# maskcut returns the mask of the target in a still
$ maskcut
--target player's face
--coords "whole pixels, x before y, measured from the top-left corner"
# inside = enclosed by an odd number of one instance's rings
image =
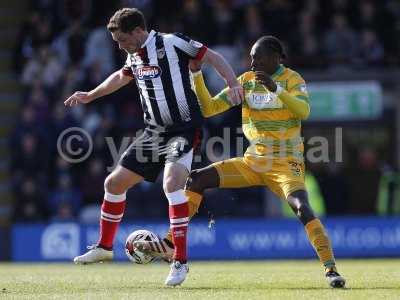
[[[113,40],[117,42],[120,49],[132,54],[138,51],[141,45],[139,34],[136,29],[130,32],[126,33],[124,33],[120,31],[111,32]]]
[[[270,75],[272,75],[276,70],[279,65],[279,59],[277,59],[277,57],[276,53],[271,52],[264,49],[256,43],[253,46],[250,53],[251,61],[251,70],[254,71],[261,71],[265,72]]]

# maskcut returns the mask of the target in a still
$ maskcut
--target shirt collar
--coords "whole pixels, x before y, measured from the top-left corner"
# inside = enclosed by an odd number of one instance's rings
[[[141,48],[144,48],[154,37],[157,33],[156,31],[152,30],[151,30],[146,40],[142,45]]]

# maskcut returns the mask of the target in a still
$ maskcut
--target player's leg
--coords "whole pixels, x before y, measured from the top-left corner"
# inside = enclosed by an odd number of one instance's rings
[[[109,260],[112,260],[113,256],[112,245],[120,222],[124,213],[126,198],[126,192],[129,188],[142,181],[143,177],[128,169],[120,165],[118,165],[114,171],[106,178],[104,186],[105,190],[105,194],[101,208],[100,231],[100,236],[97,245],[90,246],[88,252],[80,256],[74,258],[74,262],[78,264],[86,264]]]
[[[188,199],[196,198],[200,203],[203,191],[207,188],[217,187],[219,182],[217,173],[215,169],[210,167],[204,171],[198,170],[191,172],[191,177],[187,180],[188,184],[186,187],[187,191],[181,194],[182,199],[180,202],[186,201],[185,204],[185,216],[183,219],[183,209],[180,216],[178,214],[181,209],[182,204],[171,206],[171,200],[169,197],[170,205],[170,221],[171,225],[170,228],[174,250],[173,262],[171,266],[171,271],[165,282],[168,285],[176,285],[181,283],[185,279],[188,269],[186,264],[186,242],[187,224],[189,220],[189,214]],[[207,175],[209,176],[206,181],[202,181]],[[171,195],[166,188],[166,195]]]
[[[231,159],[215,163],[207,167],[192,171],[186,183],[185,190],[185,194],[188,200],[189,208],[188,207],[190,217],[194,215],[197,211],[202,199],[204,191],[209,188],[235,188],[262,185],[262,178],[252,170],[244,163],[243,158],[233,158]],[[172,235],[169,231],[166,238],[165,237],[160,243],[148,242],[143,242],[136,246],[142,251],[150,254],[154,256],[163,258],[164,260],[168,260],[172,259],[174,244],[173,246]]]
[[[177,160],[172,161],[168,161],[165,165],[163,183],[163,188],[169,203],[169,209],[170,229],[172,236],[172,242],[174,246],[171,268],[168,276],[165,281],[165,285],[173,286],[181,284],[186,278],[188,272],[187,257],[187,231],[189,220],[189,213],[188,200],[183,189],[189,174],[193,157],[193,150],[190,151]]]
[[[97,245],[85,254],[74,259],[75,263],[91,263],[104,260],[94,254],[99,253],[108,254],[108,259],[112,258],[112,249],[113,241],[124,212],[126,197],[126,191],[133,186],[145,179],[148,181],[155,181],[162,166],[158,163],[153,163],[151,159],[154,153],[153,149],[147,150],[145,143],[152,137],[151,133],[145,130],[142,135],[133,142],[121,157],[118,165],[112,173],[106,178],[104,186],[105,188],[105,195],[101,209],[100,232],[100,237]]]
[[[305,185],[305,169],[303,161],[292,157],[281,157],[279,158],[274,158],[272,162],[271,170],[263,175],[264,181],[270,189],[278,195],[282,200],[286,200],[295,214],[303,224],[308,238],[315,250],[321,262],[324,266],[326,271],[325,275],[330,286],[335,287],[344,287],[346,281],[337,272],[332,248],[327,234],[320,220],[315,216],[314,212],[309,203]]]
[[[214,166],[211,165],[202,169],[194,170],[191,172],[186,184],[184,191],[187,200],[188,210],[188,214],[189,220],[197,213],[202,200],[203,191],[208,188],[214,188],[219,186],[219,176]],[[158,242],[151,241],[149,242],[138,242],[134,244],[139,250],[169,262],[173,261],[174,249],[174,244],[172,236],[172,229],[170,228],[166,236]]]
[[[245,187],[262,184],[260,181],[260,177],[244,163],[243,158],[233,158],[225,161],[218,162],[204,168],[195,170],[192,171],[186,183],[185,190],[186,197],[188,198],[189,212],[189,218],[192,218],[197,212],[202,200],[203,194],[206,189],[219,187],[222,188],[226,188]],[[173,239],[170,230],[163,240],[167,243],[170,247]]]
[[[164,191],[169,203],[169,207],[170,229],[172,233],[172,238],[175,249],[173,259],[181,262],[182,263],[186,263],[186,238],[187,226],[189,221],[188,212],[188,202],[183,189],[189,174],[189,172],[185,166],[176,162],[174,163],[167,163],[165,166],[163,184]]]
[[[316,252],[321,262],[325,266],[326,277],[329,285],[335,288],[340,288],[345,286],[345,280],[337,271],[334,255],[328,235],[323,225],[318,218],[316,218],[308,200],[307,192],[304,190],[298,190],[291,193],[287,198],[288,203],[296,215],[303,224],[309,240]]]
[[[204,190],[210,188],[214,188],[219,187],[219,176],[217,171],[214,166],[211,165],[204,168],[194,170],[191,172],[186,184],[184,192],[188,200],[188,204],[189,218],[190,219],[197,213],[199,208],[202,201],[202,197]],[[163,240],[171,247],[173,247],[172,234],[169,230],[167,234]]]
[[[204,191],[209,188],[214,188],[219,187],[223,188],[234,187],[245,187],[260,184],[262,179],[246,166],[241,157],[232,159],[216,163],[208,167],[198,170],[192,171],[187,181],[186,188],[186,194],[189,199],[194,198],[200,203]],[[166,284],[171,285],[173,284],[168,283],[172,273],[176,271],[172,265],[170,274],[166,281]],[[172,235],[175,248],[177,247],[174,229],[172,224]],[[173,224],[177,224],[177,222],[170,222]],[[258,178],[255,181],[254,178]]]
[[[210,188],[225,188],[246,187],[254,185],[259,185],[261,184],[259,176],[244,163],[243,158],[233,158],[228,160],[217,162],[201,169],[193,170],[190,175],[186,183],[185,190],[186,197],[188,198],[189,212],[189,217],[192,218],[197,212],[202,200],[204,191]],[[171,232],[169,232],[164,239],[168,244],[172,244],[172,239]]]

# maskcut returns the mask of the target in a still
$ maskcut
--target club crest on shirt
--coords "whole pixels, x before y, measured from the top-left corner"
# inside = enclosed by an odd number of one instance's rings
[[[165,48],[163,47],[161,48],[156,50],[157,54],[157,58],[160,59],[164,58],[165,54]]]
[[[138,80],[151,80],[160,76],[161,74],[161,68],[157,66],[144,66],[140,67],[137,67],[135,70],[134,74]]]

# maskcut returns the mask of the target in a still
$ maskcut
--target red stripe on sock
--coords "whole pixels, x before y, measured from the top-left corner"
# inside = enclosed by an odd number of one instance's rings
[[[100,237],[98,243],[101,246],[105,248],[112,248],[114,239],[120,222],[112,222],[108,221],[101,217],[100,222]],[[104,199],[101,210],[106,213],[115,215],[119,215],[124,213],[125,205],[126,201],[118,202],[109,202]]]

